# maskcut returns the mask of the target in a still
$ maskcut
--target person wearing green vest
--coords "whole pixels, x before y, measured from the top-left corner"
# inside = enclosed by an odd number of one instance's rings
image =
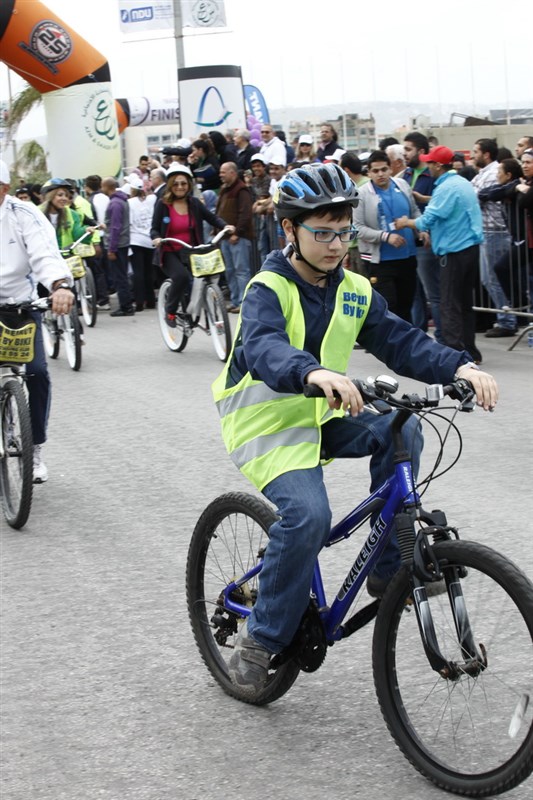
[[[270,528],[256,603],[240,629],[229,665],[230,678],[248,697],[255,697],[266,683],[271,656],[289,646],[308,604],[314,564],[329,531],[332,517],[324,482],[321,460],[370,456],[371,491],[394,472],[391,415],[376,416],[363,409],[363,399],[346,373],[355,340],[397,373],[429,383],[449,383],[457,373],[474,383],[479,403],[487,408],[497,401],[497,387],[492,377],[471,366],[472,356],[442,346],[387,310],[386,300],[374,291],[366,277],[343,269],[340,265],[356,233],[352,223],[352,209],[358,203],[357,187],[337,164],[307,165],[290,171],[278,185],[273,202],[288,243],[284,251],[273,251],[247,286],[240,313],[233,348],[224,370],[212,386],[221,421],[223,440],[234,463],[277,509],[278,519]],[[386,547],[366,585],[371,595],[380,596],[401,562],[396,541]],[[415,417],[403,429],[406,447],[412,454],[414,469],[418,468],[423,439]],[[313,384],[325,390],[323,400],[303,397],[304,384]]]
[[[46,217],[54,227],[59,248],[63,250],[67,248],[87,232],[90,228],[82,224],[79,214],[70,207],[71,199],[71,185],[65,180],[53,177],[42,188],[42,193],[44,197],[44,201],[40,208]],[[87,244],[91,242],[92,235],[88,235],[83,241]]]

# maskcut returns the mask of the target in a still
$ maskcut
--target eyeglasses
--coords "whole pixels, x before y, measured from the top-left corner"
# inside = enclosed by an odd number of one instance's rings
[[[299,226],[314,234],[314,241],[321,243],[330,243],[334,241],[337,236],[341,242],[346,243],[353,241],[356,238],[357,230],[352,226],[348,229],[343,230],[339,232],[327,229],[314,229],[308,226],[303,223],[299,223]]]

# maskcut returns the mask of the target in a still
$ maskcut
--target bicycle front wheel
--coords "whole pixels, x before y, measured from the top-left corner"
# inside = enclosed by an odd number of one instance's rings
[[[412,590],[406,571],[402,570],[391,584],[381,603],[376,622],[373,646],[374,681],[383,716],[398,746],[415,768],[444,790],[471,797],[486,797],[509,790],[527,778],[533,769],[533,585],[521,571],[503,556],[480,544],[468,542],[442,542],[434,546],[435,554],[448,581],[459,570],[464,605],[475,645],[485,655],[485,665],[469,674],[461,667],[456,678],[444,678],[430,668],[422,643],[415,613],[408,601]],[[448,593],[428,599],[442,656],[458,665],[466,664],[468,656],[460,645]],[[460,596],[455,603],[463,607]]]
[[[205,291],[205,309],[207,325],[206,326],[210,334],[215,352],[218,358],[223,362],[227,361],[231,349],[232,341],[231,329],[229,319],[221,289],[217,284],[207,284]]]
[[[8,380],[3,387],[1,407],[1,424],[3,455],[0,459],[0,489],[2,506],[5,518],[9,525],[16,529],[22,528],[28,519],[31,507],[33,487],[33,442],[30,415],[22,385],[17,380]]]
[[[271,673],[263,691],[252,700],[232,684],[228,671],[228,662],[233,652],[236,635],[245,619],[224,608],[221,594],[227,585],[253,568],[261,558],[268,541],[268,532],[276,517],[272,509],[260,499],[244,493],[230,493],[218,497],[205,509],[194,530],[189,549],[186,576],[186,587],[189,616],[196,642],[207,668],[226,693],[240,700],[257,705],[265,705],[281,697],[296,680],[300,668],[291,660]],[[233,600],[251,608],[257,596],[258,575],[241,585],[234,593]]]
[[[66,352],[68,363],[72,370],[77,371],[81,368],[82,357],[81,326],[76,309],[74,306],[69,314],[60,316],[63,332]]]
[[[60,339],[58,330],[57,319],[49,309],[44,313],[42,328],[44,348],[46,353],[50,358],[55,359],[58,357],[60,348]]]
[[[85,275],[78,280],[78,292],[80,300],[80,304],[83,318],[88,327],[94,327],[96,323],[98,310],[95,279],[90,267],[86,265]]]
[[[164,343],[172,352],[180,352],[184,350],[187,344],[191,331],[184,328],[183,318],[176,314],[176,326],[173,327],[168,324],[166,311],[167,301],[167,296],[171,286],[171,280],[165,280],[159,290],[157,305],[159,326]],[[178,311],[182,312],[181,304]]]

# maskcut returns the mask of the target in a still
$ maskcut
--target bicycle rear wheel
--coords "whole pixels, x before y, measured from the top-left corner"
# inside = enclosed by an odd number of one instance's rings
[[[0,490],[2,506],[5,518],[9,525],[16,529],[21,529],[28,519],[31,507],[33,487],[33,441],[30,416],[22,384],[15,380],[9,380],[4,384],[1,407],[1,431],[4,456],[0,459]]]
[[[469,676],[463,668],[456,680],[444,678],[430,668],[421,640],[415,612],[406,602],[412,590],[405,570],[401,571],[391,584],[381,604],[376,621],[373,646],[374,681],[383,716],[396,743],[415,768],[440,787],[454,793],[472,797],[486,797],[509,790],[527,778],[533,769],[533,586],[524,574],[503,556],[480,544],[468,542],[442,542],[433,547],[444,574],[450,579],[452,570],[466,568],[460,582],[475,647],[486,651],[486,665]],[[442,654],[448,660],[462,665],[468,655],[461,651],[447,593],[428,600]]]
[[[78,371],[81,367],[82,358],[81,327],[76,308],[74,306],[69,314],[60,316],[63,331],[66,354],[69,365],[73,371]]]
[[[78,285],[78,292],[82,314],[84,320],[88,327],[94,327],[96,323],[98,310],[97,302],[96,287],[94,276],[89,266],[85,264],[85,275],[77,281]]]
[[[164,342],[169,349],[174,352],[180,352],[184,350],[191,334],[191,329],[184,325],[183,318],[176,315],[176,327],[168,326],[166,309],[167,301],[167,296],[171,286],[171,280],[165,280],[159,290],[157,305],[158,318],[161,334]],[[180,313],[182,313],[182,309],[180,304]]]
[[[231,349],[232,341],[231,329],[223,295],[220,287],[216,284],[207,284],[204,297],[207,327],[211,336],[214,349],[217,356],[223,362],[227,361]]]
[[[233,652],[237,632],[244,619],[223,608],[220,592],[231,582],[252,568],[261,557],[259,553],[268,544],[268,531],[276,518],[272,509],[260,499],[244,493],[229,493],[216,498],[203,512],[194,530],[189,549],[186,574],[186,587],[189,616],[194,636],[204,662],[215,679],[226,693],[242,701],[256,705],[265,705],[281,697],[296,680],[300,668],[291,660],[271,673],[264,689],[256,698],[251,699],[234,686],[229,677],[228,662]],[[258,578],[257,574],[233,593],[235,601],[252,608],[257,596]]]
[[[46,353],[50,358],[55,359],[58,357],[60,348],[60,338],[58,330],[57,320],[51,310],[47,310],[43,316],[43,321],[42,328],[44,348]]]

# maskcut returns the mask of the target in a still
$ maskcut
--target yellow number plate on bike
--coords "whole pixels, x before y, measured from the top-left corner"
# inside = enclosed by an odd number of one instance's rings
[[[91,244],[84,244],[82,243],[77,245],[77,246],[73,248],[73,253],[78,256],[82,258],[89,258],[95,256],[95,247]]]
[[[190,259],[191,270],[194,277],[202,277],[223,272],[225,269],[224,261],[220,250],[214,250],[210,252],[202,254],[191,254]]]
[[[13,329],[6,326],[0,321],[0,362],[10,362],[20,364],[28,363],[32,361],[34,357],[34,345],[36,329],[36,322],[30,322],[18,329]]]
[[[74,279],[82,278],[85,274],[85,268],[82,260],[79,256],[75,255],[66,259],[67,264]]]

